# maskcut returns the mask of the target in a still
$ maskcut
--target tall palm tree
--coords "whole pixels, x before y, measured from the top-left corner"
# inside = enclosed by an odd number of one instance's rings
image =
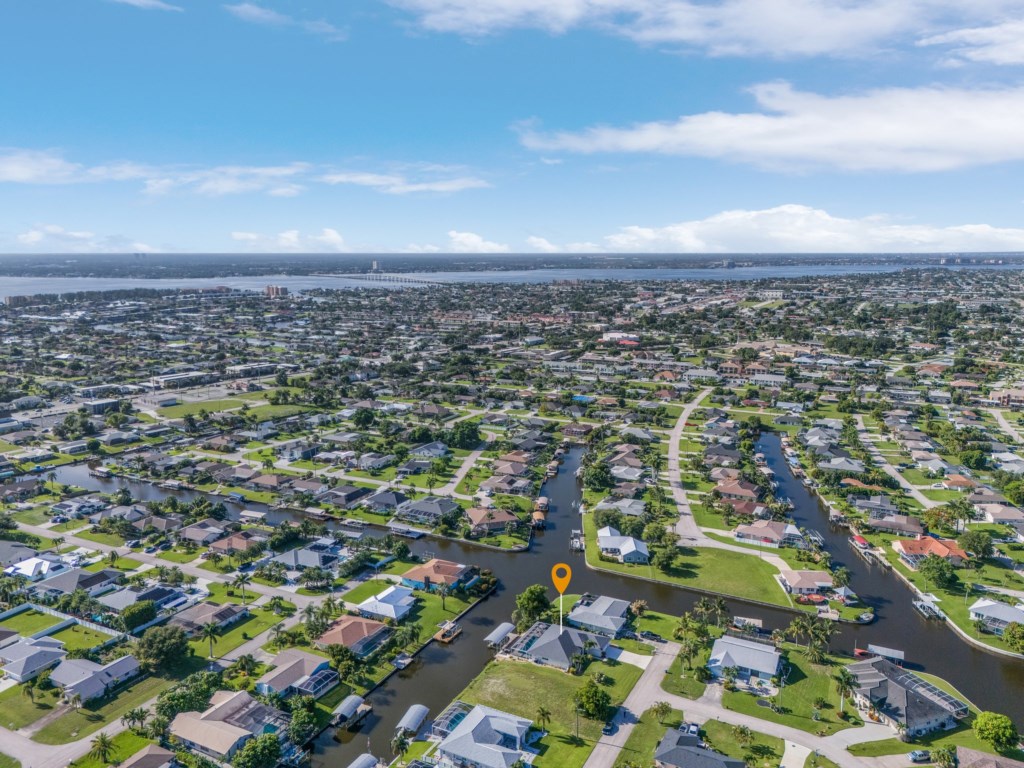
[[[392,739],[390,745],[393,754],[397,757],[403,754],[409,748],[410,742],[404,731],[399,731]]]
[[[246,605],[247,599],[245,586],[251,583],[252,578],[250,574],[246,573],[239,573],[233,578],[232,585],[241,589],[241,591],[243,606]]]
[[[209,640],[209,658],[214,658],[214,642],[221,634],[219,626],[211,621],[201,626],[200,631],[201,638]]]
[[[72,694],[67,700],[71,708],[76,712],[80,710],[82,705],[82,701],[81,694],[76,692]]]
[[[31,702],[35,703],[35,683],[34,679],[30,680],[23,684],[22,690],[22,694],[29,698]]]
[[[856,684],[856,680],[852,674],[844,667],[840,667],[834,676],[838,694],[840,699],[840,710],[842,714],[845,710],[844,709],[845,700],[852,692]]]
[[[550,711],[545,706],[541,705],[537,709],[535,715],[535,722],[539,725],[542,730],[546,730],[547,726],[550,724],[552,715]]]
[[[729,615],[729,609],[726,600],[720,596],[716,596],[713,601],[713,609],[716,616],[716,626],[721,626],[722,618]]]
[[[232,666],[240,672],[246,675],[252,674],[255,670],[258,663],[252,654],[244,654],[235,661]]]
[[[102,763],[108,763],[114,749],[113,739],[106,734],[101,732],[91,740],[90,745],[89,756]]]
[[[446,598],[450,593],[450,587],[446,584],[442,584],[438,590],[438,594],[441,600],[442,606],[442,611],[446,610],[445,603]]]
[[[284,599],[279,595],[274,595],[268,600],[267,605],[273,612],[275,615],[279,615],[283,607]]]
[[[714,612],[714,606],[711,600],[707,597],[701,597],[696,603],[693,608],[693,612],[701,621],[707,621],[708,617]]]
[[[270,634],[270,639],[275,647],[280,647],[282,640],[282,636],[285,631],[284,627],[279,623],[271,627]]]

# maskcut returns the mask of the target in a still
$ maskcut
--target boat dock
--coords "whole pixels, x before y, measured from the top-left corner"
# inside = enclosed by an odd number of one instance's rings
[[[440,629],[434,636],[434,639],[443,643],[449,643],[455,640],[463,631],[461,626],[454,621],[448,620],[439,625]]]
[[[363,697],[353,694],[342,700],[332,713],[331,723],[336,726],[351,729],[357,726],[372,710],[372,705],[366,702]]]
[[[925,600],[913,600],[913,607],[926,619],[933,619],[944,620],[946,615],[932,603]]]
[[[421,538],[429,533],[428,531],[416,528],[392,521],[387,524],[389,531],[396,535],[412,539],[417,539]]]

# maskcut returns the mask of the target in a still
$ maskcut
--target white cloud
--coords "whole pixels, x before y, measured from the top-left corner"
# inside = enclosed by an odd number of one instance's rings
[[[384,174],[365,172],[334,172],[321,177],[323,182],[334,185],[353,185],[369,187],[388,194],[402,195],[427,192],[452,193],[471,189],[491,187],[489,183],[481,179],[469,176],[461,176],[439,179],[412,180],[401,174]]]
[[[524,145],[537,150],[585,153],[649,153],[726,159],[774,169],[801,170],[824,167],[855,171],[876,170],[925,172],[1024,159],[1024,87],[993,89],[957,89],[936,87],[879,89],[855,95],[827,96],[794,90],[787,82],[758,84],[751,90],[760,110],[746,113],[709,112],[681,117],[673,122],[647,122],[625,127],[596,126],[577,132],[541,133],[529,128],[520,134]]]
[[[278,252],[329,253],[344,252],[348,250],[343,237],[337,230],[330,228],[323,228],[320,234],[302,234],[299,230],[293,229],[270,235],[252,232],[238,231],[231,232],[231,237],[234,241],[244,244],[250,251],[274,253]]]
[[[157,248],[121,235],[98,235],[94,232],[82,230],[69,230],[59,225],[43,224],[17,235],[15,239],[17,244],[10,250],[20,252],[28,251],[33,252],[89,253],[108,252],[158,252]]]
[[[297,19],[271,9],[248,2],[235,3],[223,6],[231,14],[244,21],[266,26],[295,28],[312,35],[318,36],[329,42],[338,42],[346,39],[347,35],[344,31],[324,20],[318,20],[308,21]]]
[[[479,235],[471,232],[461,232],[451,229],[448,233],[449,241],[447,251],[455,253],[504,253],[509,252],[509,245],[488,241]]]
[[[826,56],[864,56],[906,39],[917,39],[922,30],[945,29],[997,21],[1021,6],[1020,0],[864,0],[847,0],[388,0],[391,4],[415,14],[425,29],[477,36],[520,28],[535,28],[557,35],[579,27],[597,28],[642,43],[680,45],[705,51],[711,55]]]
[[[293,196],[299,193],[302,187],[289,181],[304,174],[312,167],[307,163],[296,162],[281,166],[218,166],[206,169],[184,170],[168,169],[154,172],[146,181],[146,191],[151,194],[162,194],[177,188],[185,188],[202,195],[215,197],[233,194],[263,192],[277,196]]]
[[[634,225],[625,227],[602,238],[599,249],[606,252],[727,253],[763,252],[800,253],[845,252],[948,252],[1024,250],[1024,228],[999,228],[984,224],[941,226],[900,222],[882,215],[859,218],[842,218],[806,205],[789,204],[761,210],[729,210],[704,218],[658,227]],[[570,252],[592,250],[592,243],[566,245],[563,250]]]
[[[1013,20],[990,26],[961,29],[924,38],[917,43],[921,46],[949,46],[950,52],[947,62],[951,64],[960,64],[966,61],[1005,65],[1015,65],[1024,64],[1024,20]]]
[[[545,253],[556,253],[562,251],[562,248],[554,244],[545,238],[537,236],[529,236],[526,240],[528,246],[534,250]]]
[[[162,0],[110,0],[113,2],[126,5],[145,10],[178,11],[176,12],[184,11],[181,7],[167,3]]]

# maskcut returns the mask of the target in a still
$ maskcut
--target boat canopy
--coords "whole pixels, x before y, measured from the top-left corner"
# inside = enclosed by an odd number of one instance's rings
[[[410,706],[396,727],[396,731],[403,731],[413,733],[417,732],[428,715],[428,708],[420,704],[415,704]]]
[[[490,645],[498,645],[502,643],[515,628],[514,624],[508,622],[504,622],[496,627],[491,633],[486,636],[485,642]]]
[[[363,697],[353,694],[346,697],[338,706],[334,711],[334,714],[345,720],[349,719],[357,712],[359,708],[364,702]]]
[[[380,764],[377,758],[367,752],[358,757],[347,766],[347,768],[377,768]]]

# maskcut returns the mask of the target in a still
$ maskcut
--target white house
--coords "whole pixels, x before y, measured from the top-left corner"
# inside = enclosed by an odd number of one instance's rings
[[[646,564],[649,560],[650,555],[646,543],[639,539],[623,535],[616,529],[608,526],[598,531],[598,545],[602,554],[612,557],[624,563],[631,563]]]

